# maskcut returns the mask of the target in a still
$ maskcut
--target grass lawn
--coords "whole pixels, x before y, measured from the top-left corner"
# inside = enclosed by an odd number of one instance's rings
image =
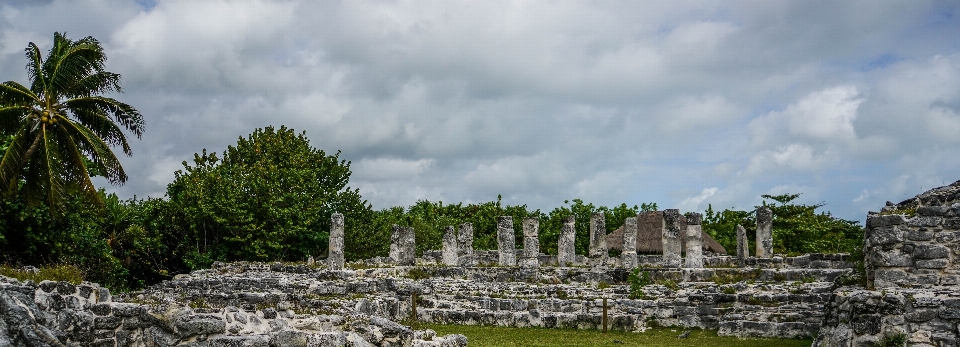
[[[716,331],[706,330],[692,330],[688,338],[682,339],[676,337],[685,330],[677,328],[661,328],[648,330],[642,333],[614,332],[602,333],[602,331],[562,329],[527,328],[421,324],[418,328],[428,328],[437,331],[439,335],[458,333],[467,336],[470,347],[499,346],[603,346],[619,347],[640,346],[696,346],[723,347],[727,346],[748,347],[774,346],[779,347],[809,347],[813,342],[809,339],[774,339],[723,337],[717,336]]]

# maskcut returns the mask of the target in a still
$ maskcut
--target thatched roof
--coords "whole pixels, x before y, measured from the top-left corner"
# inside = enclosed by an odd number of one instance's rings
[[[643,212],[637,215],[637,253],[644,254],[662,254],[662,244],[661,237],[663,220],[661,211],[654,212]],[[727,254],[725,248],[721,245],[708,234],[701,232],[701,236],[704,250],[723,255]],[[613,232],[607,235],[607,245],[609,249],[616,249],[622,251],[623,237],[623,225]],[[685,250],[686,234],[681,232],[682,249]],[[686,222],[681,217],[681,224]],[[685,224],[680,227],[685,228]]]

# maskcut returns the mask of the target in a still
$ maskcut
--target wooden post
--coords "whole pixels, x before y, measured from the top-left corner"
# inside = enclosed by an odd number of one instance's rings
[[[607,331],[608,311],[607,298],[603,298],[603,314],[602,321],[603,329],[603,333],[606,333]]]
[[[415,331],[417,328],[417,295],[418,294],[414,293],[411,296],[411,326]]]

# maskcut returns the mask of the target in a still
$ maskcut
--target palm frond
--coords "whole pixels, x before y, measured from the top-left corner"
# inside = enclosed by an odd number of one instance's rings
[[[48,84],[43,73],[43,68],[44,62],[42,58],[42,54],[37,46],[32,42],[30,42],[25,50],[28,59],[28,63],[26,67],[31,81],[31,90],[37,95],[43,95],[48,88]]]
[[[105,142],[111,146],[120,146],[123,152],[129,155],[131,151],[130,147],[125,135],[115,122],[111,121],[107,114],[97,107],[86,107],[82,108],[72,108],[76,122],[86,127]]]
[[[15,183],[19,178],[22,169],[26,160],[25,155],[33,140],[30,136],[30,124],[24,124],[15,135],[7,150],[0,161],[0,187],[8,188],[12,183],[15,188]]]
[[[67,178],[66,182],[75,186],[85,195],[88,200],[96,203],[98,207],[102,208],[103,204],[97,191],[90,178],[82,153],[68,127],[56,127],[57,131],[58,144],[64,147],[62,160],[69,165],[64,165],[64,170],[63,175]],[[108,147],[106,152],[110,153]]]
[[[84,91],[76,86],[86,77],[103,71],[103,63],[106,58],[101,47],[97,41],[91,37],[88,37],[74,42],[67,39],[59,44],[55,44],[46,63],[50,66],[45,66],[45,72],[50,80],[50,86],[64,96],[73,95],[89,95],[91,91]]]
[[[103,140],[93,132],[82,124],[75,123],[68,120],[65,120],[58,123],[71,138],[71,146],[77,149],[78,153],[82,152],[87,154],[88,158],[96,164],[104,173],[104,177],[112,184],[117,185],[125,183],[128,178],[118,159]]]
[[[91,96],[66,100],[64,104],[73,109],[85,108],[90,109],[94,105],[108,113],[113,115],[114,119],[127,129],[132,132],[139,138],[142,136],[144,122],[141,113],[131,106],[111,98],[99,96]]]
[[[120,83],[121,77],[119,74],[104,71],[100,71],[89,75],[81,79],[75,84],[64,95],[65,97],[72,98],[99,94],[114,91],[121,91]]]

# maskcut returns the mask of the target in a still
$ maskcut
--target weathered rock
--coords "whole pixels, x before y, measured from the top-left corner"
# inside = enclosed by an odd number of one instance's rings
[[[681,218],[686,218],[681,215],[677,209],[668,209],[663,212],[663,228],[662,233],[663,267],[680,267],[681,263],[681,242],[680,238],[681,228]]]
[[[558,262],[560,266],[568,266],[574,264],[576,261],[575,246],[575,217],[572,215],[564,218],[558,241]]]
[[[459,265],[459,255],[460,249],[457,240],[457,234],[455,228],[452,226],[447,226],[444,231],[442,242],[442,260],[444,265],[451,266],[455,266]]]
[[[499,266],[516,266],[515,233],[511,216],[499,216],[497,221],[498,233]]]
[[[605,217],[602,212],[592,213],[589,230],[589,256],[592,266],[603,266],[606,262],[608,255],[608,251],[606,241],[606,236]]]
[[[636,217],[630,217],[625,219],[623,227],[624,232],[622,240],[623,244],[621,256],[621,266],[627,270],[631,270],[637,266],[636,240],[637,232],[637,221]]]
[[[344,264],[344,216],[340,213],[333,213],[331,216],[331,225],[329,237],[329,242],[327,262],[327,266],[331,269],[339,270],[343,268]]]
[[[687,222],[685,231],[686,235],[685,252],[685,267],[690,268],[703,268],[703,254],[701,234],[702,234],[701,219],[702,219],[700,213],[689,213],[686,217]]]
[[[474,266],[475,262],[473,244],[474,235],[473,234],[473,227],[472,223],[464,223],[460,224],[457,236],[458,250],[458,264],[461,266]]]
[[[746,229],[742,226],[738,224],[736,227],[736,232],[737,248],[736,255],[738,259],[744,259],[749,257],[748,242],[746,233]]]
[[[520,260],[520,266],[524,268],[536,268],[540,265],[538,257],[539,255],[539,218],[524,218],[523,223],[524,247],[522,251],[522,256]]]
[[[756,234],[756,257],[761,258],[769,258],[773,256],[772,225],[772,210],[768,207],[763,206],[756,209],[756,221],[757,225]]]

